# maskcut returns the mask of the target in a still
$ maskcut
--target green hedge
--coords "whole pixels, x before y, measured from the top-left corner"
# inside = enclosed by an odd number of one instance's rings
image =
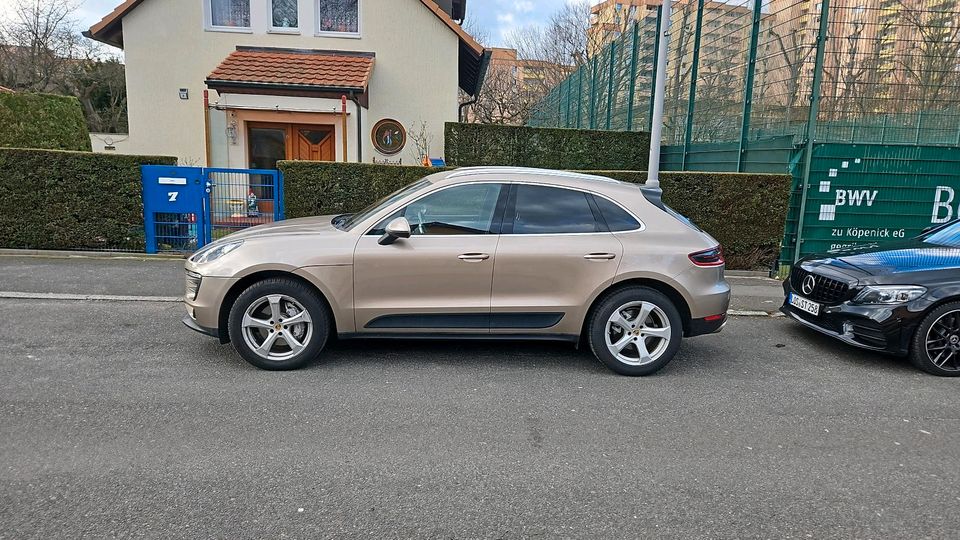
[[[280,161],[277,166],[283,174],[286,219],[357,211],[388,194],[427,175],[443,169],[418,166],[403,166],[302,161]]]
[[[79,100],[75,97],[44,94],[20,93],[0,93],[0,147],[57,149],[66,150],[91,151],[91,145],[87,127]]]
[[[647,132],[625,132],[495,125],[483,124],[445,123],[445,158],[448,165],[456,166],[503,165],[578,170],[593,169],[646,170],[649,156],[650,138]]]
[[[713,236],[723,245],[729,269],[770,269],[777,260],[785,221],[792,178],[789,174],[687,172],[660,172],[664,203],[684,215]],[[644,183],[648,173],[636,171],[584,171],[634,183]]]
[[[739,269],[769,268],[775,261],[782,236],[791,179],[789,175],[683,172],[663,172],[661,176],[665,202],[692,220],[722,243],[726,252],[730,268]],[[287,218],[356,211],[399,188],[440,169],[424,167],[294,161],[281,161],[278,166],[284,175]],[[644,183],[646,171],[584,171],[634,183]]]
[[[0,239],[0,247],[12,248],[59,249],[111,249],[144,250],[140,164],[176,164],[176,157],[137,156],[51,150],[0,148]]]

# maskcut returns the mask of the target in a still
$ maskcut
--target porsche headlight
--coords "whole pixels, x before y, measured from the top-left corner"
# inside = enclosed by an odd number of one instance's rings
[[[867,286],[854,298],[853,303],[857,304],[874,305],[891,305],[907,303],[921,297],[928,290],[924,287],[918,286],[897,286]]]
[[[219,244],[215,244],[201,250],[190,257],[190,261],[196,264],[201,264],[214,261],[235,250],[243,244],[243,240],[238,240]]]

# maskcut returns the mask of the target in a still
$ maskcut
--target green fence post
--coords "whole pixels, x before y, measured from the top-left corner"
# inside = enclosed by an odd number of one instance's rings
[[[626,131],[632,131],[633,121],[633,113],[637,72],[638,41],[639,33],[639,22],[635,21],[633,25],[633,36],[631,58],[629,71],[628,94],[628,98],[626,118]]]
[[[700,49],[702,30],[702,23],[704,4],[704,0],[698,0],[695,27],[690,86],[689,85],[688,108],[686,117],[685,132],[681,165],[681,170],[686,170],[688,152],[692,139],[693,126],[699,64]]]
[[[564,82],[567,88],[566,97],[566,109],[565,116],[564,127],[568,128],[572,126],[570,126],[570,119],[571,97],[571,85],[572,77],[568,77]]]
[[[556,86],[557,113],[556,118],[555,127],[560,127],[561,125],[563,101],[561,97],[562,95],[562,85]]]
[[[919,146],[920,145],[923,114],[923,110],[919,110],[918,112],[916,128],[915,144]]]
[[[591,65],[590,98],[589,123],[589,129],[595,129],[596,113],[597,71],[598,60],[596,54],[592,59]]]
[[[800,258],[805,214],[813,154],[820,100],[820,94],[823,75],[823,68],[827,38],[830,0],[822,0],[822,2],[816,48],[815,63],[811,88],[810,106],[806,129],[806,138],[803,170],[801,180],[801,196],[794,251],[794,263]]]
[[[582,96],[583,82],[582,80],[584,67],[582,64],[578,69],[578,89],[577,110],[576,127],[577,129],[581,128],[582,120],[582,102],[583,104]]]
[[[743,172],[746,147],[749,136],[750,118],[752,112],[753,90],[755,75],[761,16],[762,0],[754,0],[754,6],[750,42],[748,51],[749,57],[746,69],[744,96],[740,137],[737,160],[737,172]],[[827,10],[827,4],[823,4],[822,10]],[[822,60],[819,65],[822,69]]]
[[[652,130],[653,112],[655,105],[655,101],[656,75],[658,67],[658,55],[656,51],[659,50],[661,22],[663,13],[663,6],[661,4],[657,6],[657,14],[656,23],[657,31],[654,43],[653,52],[654,50],[651,75],[651,88],[649,104],[648,125],[648,131]]]
[[[611,126],[612,110],[614,102],[614,69],[616,53],[616,41],[612,41],[609,45],[609,53],[610,57],[608,71],[607,105],[606,122],[606,129],[610,130]]]

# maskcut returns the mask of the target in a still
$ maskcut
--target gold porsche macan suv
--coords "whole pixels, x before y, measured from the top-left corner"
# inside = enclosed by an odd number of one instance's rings
[[[675,356],[682,337],[718,332],[726,322],[729,294],[721,248],[715,240],[661,202],[659,192],[608,178],[567,172],[503,167],[478,167],[435,173],[411,184],[355,214],[286,220],[243,230],[204,247],[186,261],[186,326],[232,344],[243,358],[260,369],[296,369],[317,358],[330,338],[553,339],[586,345],[609,368],[624,375],[645,375],[659,370]]]

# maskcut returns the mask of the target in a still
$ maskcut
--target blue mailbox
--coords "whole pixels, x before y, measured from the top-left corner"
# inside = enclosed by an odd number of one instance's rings
[[[153,253],[167,250],[182,251],[192,251],[207,243],[205,218],[208,201],[207,194],[209,189],[203,169],[199,167],[185,167],[142,165],[142,191],[143,195],[146,253]]]

